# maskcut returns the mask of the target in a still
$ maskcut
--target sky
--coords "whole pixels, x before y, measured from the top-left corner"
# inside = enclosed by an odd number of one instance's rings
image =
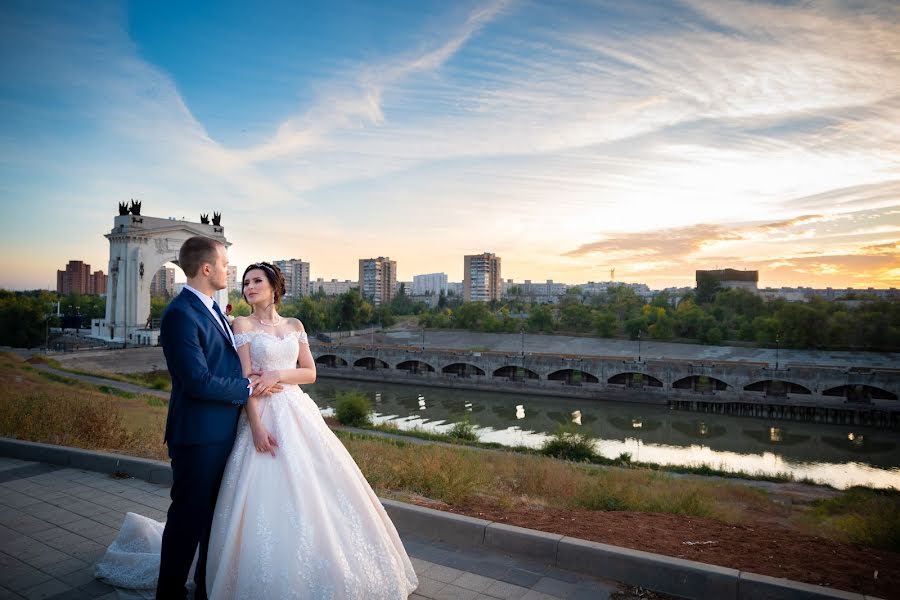
[[[503,279],[578,283],[610,280],[647,283],[653,288],[693,285],[696,268],[759,269],[760,286],[900,287],[900,4],[889,1],[760,2],[724,0],[653,2],[588,1],[322,2],[39,2],[3,0],[0,17],[0,288],[55,287],[55,271],[74,259],[107,271],[109,231],[119,202],[139,198],[145,215],[199,220],[200,213],[221,212],[232,264],[299,257],[311,263],[311,277],[357,279],[358,258],[388,256],[397,261],[399,280],[437,271],[461,281],[464,255],[489,251],[501,256]]]

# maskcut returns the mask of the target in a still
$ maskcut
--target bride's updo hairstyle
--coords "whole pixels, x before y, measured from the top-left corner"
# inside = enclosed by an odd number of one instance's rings
[[[257,262],[249,265],[245,270],[241,280],[242,292],[242,297],[247,300],[244,294],[244,281],[248,272],[255,269],[262,270],[274,291],[274,303],[279,305],[286,292],[285,279],[281,271],[278,266],[267,262]]]

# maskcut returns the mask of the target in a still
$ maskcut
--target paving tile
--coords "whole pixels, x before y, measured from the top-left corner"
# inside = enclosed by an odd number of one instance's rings
[[[48,598],[45,600],[92,600],[91,596],[87,593],[71,587],[69,590]]]
[[[435,600],[474,600],[480,593],[464,588],[456,586],[452,584],[448,584],[433,595]]]
[[[428,574],[428,578],[445,583],[452,583],[461,576],[464,572],[454,568],[438,564],[429,569]]]
[[[63,525],[81,519],[81,516],[59,507],[52,506],[48,509],[41,509],[37,511],[30,510],[30,507],[26,507],[28,514],[53,524],[56,525]]]
[[[530,588],[538,582],[542,576],[532,571],[518,568],[508,569],[508,571],[497,578],[501,580],[501,581],[523,587]]]
[[[35,568],[14,559],[6,555],[0,556],[0,585],[20,594],[25,590],[31,588],[53,578],[45,573],[44,573]]]
[[[521,597],[521,600],[558,600],[561,598],[568,598],[568,596],[564,596],[552,595],[531,589],[526,594]]]
[[[45,543],[50,540],[57,538],[70,532],[67,530],[57,526],[52,526],[50,528],[30,534],[29,537]]]
[[[115,591],[114,587],[95,579],[87,583],[78,587],[78,590],[85,592],[91,597],[93,598],[104,595]]]
[[[87,518],[71,523],[62,525],[61,528],[89,539],[94,539],[98,535],[103,535],[111,532],[116,533],[113,528],[93,520]]]
[[[51,579],[42,583],[23,591],[22,595],[29,600],[43,600],[66,593],[72,590],[72,587],[54,579]]]
[[[30,495],[24,494],[15,490],[7,490],[0,491],[0,504],[9,507],[17,508],[29,505],[34,504],[40,500]]]
[[[31,535],[54,527],[53,523],[51,523],[41,518],[26,514],[21,514],[14,519],[7,522],[6,527],[24,535],[31,536]]]
[[[410,557],[410,560],[417,575],[425,574],[430,568],[434,566],[434,563],[429,562],[415,557]]]
[[[510,566],[487,562],[482,562],[484,563],[474,565],[474,566],[468,569],[469,572],[493,579],[500,580],[504,574],[510,570]]]
[[[415,592],[420,595],[431,599],[435,598],[435,595],[448,584],[425,577],[419,577],[419,585]]]
[[[541,592],[553,596],[561,598],[568,598],[573,594],[576,588],[575,584],[548,577],[543,577],[530,588],[534,591]]]
[[[68,574],[56,577],[57,579],[70,586],[76,588],[95,581],[93,565],[89,567],[82,568]]]
[[[496,580],[473,573],[467,572],[464,573],[453,582],[454,585],[468,589],[477,592],[483,592]]]
[[[68,553],[68,550],[90,540],[80,535],[66,531],[65,533],[46,541],[46,545],[64,552]]]
[[[90,564],[86,562],[66,555],[66,557],[58,562],[50,564],[40,567],[40,570],[56,578],[59,578],[64,575],[86,568]]]
[[[91,541],[86,541],[66,550],[66,553],[73,557],[87,562],[92,563],[99,559],[106,552],[106,547]]]
[[[520,600],[524,594],[528,592],[528,588],[523,587],[500,581],[494,581],[483,593],[491,597],[503,600]]]
[[[22,596],[4,587],[0,586],[0,600],[21,600]]]
[[[61,551],[48,547],[46,547],[38,553],[30,555],[26,557],[20,557],[24,562],[43,571],[45,567],[60,562],[70,557]]]

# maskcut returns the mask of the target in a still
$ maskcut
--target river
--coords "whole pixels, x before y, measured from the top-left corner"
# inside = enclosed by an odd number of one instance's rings
[[[304,388],[327,415],[331,412],[337,392],[357,389],[367,395],[373,404],[375,423],[392,422],[402,429],[420,428],[432,432],[445,432],[466,416],[475,426],[480,441],[537,448],[563,423],[574,422],[596,437],[596,451],[611,459],[628,452],[635,461],[674,465],[707,465],[724,470],[766,474],[789,474],[798,479],[807,478],[842,489],[856,485],[900,489],[900,433],[858,426],[832,425],[676,411],[665,406],[438,388],[400,384],[360,382],[326,378]]]

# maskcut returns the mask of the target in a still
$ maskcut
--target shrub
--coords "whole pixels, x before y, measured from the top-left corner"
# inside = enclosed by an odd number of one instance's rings
[[[358,391],[350,391],[348,392],[337,392],[336,399],[335,416],[342,425],[349,426],[361,426],[368,425],[371,420],[372,407],[370,402],[366,395]]]
[[[476,441],[478,437],[470,420],[466,417],[465,419],[454,424],[452,428],[448,431],[448,435],[453,438],[471,441]]]
[[[594,449],[594,439],[588,432],[580,430],[573,424],[561,425],[551,439],[545,441],[540,450],[543,455],[574,461],[583,462],[593,460],[596,456]]]

